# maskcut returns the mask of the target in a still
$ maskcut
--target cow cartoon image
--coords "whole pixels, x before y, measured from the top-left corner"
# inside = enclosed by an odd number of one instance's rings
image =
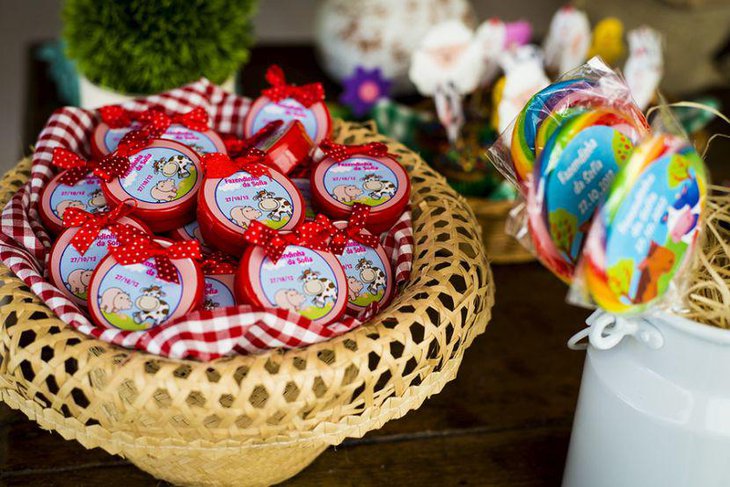
[[[96,189],[90,194],[90,198],[87,204],[89,207],[91,213],[99,212],[103,212],[108,210],[108,206],[105,198],[103,193],[100,189]]]
[[[337,200],[343,203],[349,203],[354,202],[364,193],[361,189],[356,186],[352,185],[339,185],[334,188],[332,192],[333,197]]]
[[[314,306],[321,308],[325,307],[327,300],[336,301],[337,295],[337,289],[334,283],[329,279],[320,277],[318,273],[310,269],[305,269],[299,279],[303,281],[303,289],[306,295],[311,296]]]
[[[385,289],[386,283],[386,276],[383,270],[377,267],[369,260],[365,258],[361,258],[356,265],[356,269],[360,272],[360,278],[363,283],[368,285],[368,292],[376,296],[379,288],[382,287]]]
[[[170,311],[170,306],[161,298],[166,295],[160,286],[152,285],[141,290],[142,294],[135,300],[135,305],[140,311],[133,312],[133,318],[136,323],[140,324],[147,320],[151,320],[154,326],[159,325],[167,318]]]
[[[258,219],[263,214],[259,210],[249,206],[241,207],[243,206],[238,206],[231,209],[230,214],[230,220],[238,226],[246,230],[252,221]]]
[[[274,298],[275,305],[279,308],[285,309],[296,312],[300,310],[302,305],[305,301],[306,297],[294,289],[281,289],[275,293]]]
[[[193,165],[193,162],[187,156],[181,155],[174,155],[167,159],[163,158],[157,159],[153,164],[154,173],[160,173],[167,178],[171,178],[176,175],[180,179],[187,178],[190,174],[189,167]]]
[[[175,200],[177,197],[177,187],[172,179],[166,179],[158,182],[150,191],[150,195],[158,202],[169,202]]]
[[[63,200],[57,204],[56,209],[56,213],[60,219],[63,219],[65,212],[68,208],[74,208],[85,209],[86,205],[82,202],[77,200]]]
[[[262,210],[268,213],[267,217],[272,220],[277,222],[281,221],[284,216],[291,216],[293,212],[292,204],[285,197],[277,197],[273,192],[262,190],[254,195],[254,200],[258,202],[258,207]]]
[[[220,305],[219,303],[209,298],[206,298],[203,303],[202,308],[204,310],[205,310],[209,311],[217,308],[221,306]]]
[[[92,270],[82,269],[76,269],[68,274],[66,285],[73,294],[80,297],[86,293],[92,274]]]
[[[103,292],[100,299],[100,307],[103,313],[110,314],[128,310],[132,308],[132,302],[130,296],[120,288],[112,287]]]
[[[684,184],[678,196],[662,217],[662,221],[666,223],[669,235],[674,243],[685,242],[683,243],[691,244],[696,234],[695,231],[700,214],[700,193],[698,183],[696,179],[691,179]]]
[[[658,294],[658,284],[661,277],[666,273],[670,272],[675,263],[675,255],[671,250],[652,241],[647,256],[637,267],[641,272],[634,300],[635,303],[646,303],[654,299]]]
[[[348,301],[355,301],[359,296],[364,286],[361,281],[356,278],[352,276],[348,276]]]
[[[362,178],[363,184],[363,189],[369,192],[370,197],[377,200],[384,197],[391,198],[396,194],[396,187],[394,183],[384,180],[376,174],[367,174]]]

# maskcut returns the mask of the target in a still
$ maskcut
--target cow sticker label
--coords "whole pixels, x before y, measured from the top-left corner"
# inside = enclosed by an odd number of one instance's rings
[[[347,245],[342,255],[337,256],[345,271],[348,282],[348,302],[352,305],[363,308],[374,302],[380,302],[387,293],[388,279],[387,265],[373,248],[365,246],[351,239]]]
[[[235,305],[235,299],[230,286],[233,280],[233,275],[228,275],[218,276],[205,276],[205,284],[203,309],[208,310],[233,306]]]
[[[91,213],[95,213],[108,210],[107,202],[101,189],[101,181],[95,176],[89,175],[73,186],[69,186],[61,184],[57,185],[53,190],[50,197],[50,206],[52,211],[55,216],[62,220],[66,209],[73,207],[79,208]]]
[[[296,120],[300,121],[303,125],[308,136],[313,140],[317,137],[318,125],[316,117],[311,108],[307,108],[297,101],[291,98],[287,98],[276,102],[269,102],[263,105],[259,111],[255,114],[252,125],[251,134],[255,133],[272,121],[281,120],[285,122]]]
[[[164,204],[178,200],[190,193],[195,186],[199,176],[194,163],[190,158],[177,150],[161,147],[149,147],[130,157],[130,172],[120,180],[122,190],[134,198],[147,203]]]
[[[638,179],[610,218],[612,223],[606,227],[606,271],[609,287],[621,303],[627,305],[648,303],[664,293],[673,277],[683,264],[686,256],[695,244],[700,227],[699,220],[706,190],[702,162],[693,150],[690,154],[668,154],[654,161]]]
[[[230,176],[219,181],[215,189],[215,201],[218,209],[232,224],[245,230],[252,220],[257,220],[273,229],[279,229],[285,226],[291,219],[294,211],[293,198],[283,185],[267,176],[257,178],[244,171],[239,171]]]
[[[268,257],[263,260],[259,270],[259,281],[264,295],[272,306],[287,309],[313,320],[326,318],[333,310],[338,297],[339,288],[335,273],[332,268],[320,254],[308,248],[290,245],[275,265]]]
[[[114,264],[102,277],[98,288],[97,303],[102,316],[111,326],[125,330],[146,330],[159,325],[175,312],[180,304],[184,291],[184,287],[179,271],[178,274],[181,284],[176,284],[157,279],[157,271],[151,259],[141,264],[125,266]]]
[[[575,264],[578,258],[595,210],[610,187],[619,168],[623,166],[633,146],[630,140],[620,132],[607,126],[594,126],[583,129],[566,146],[552,168],[544,175],[545,207],[550,235],[557,249],[566,261]]]
[[[103,229],[89,247],[83,256],[71,245],[67,245],[61,255],[59,265],[59,273],[62,281],[66,288],[75,296],[80,299],[85,301],[87,297],[87,293],[92,273],[102,258],[106,256],[108,252],[107,248],[109,245],[116,246],[118,245],[117,239],[109,229]]]
[[[398,190],[398,180],[396,174],[388,167],[380,161],[367,157],[354,157],[331,165],[325,172],[323,178],[326,192],[337,201],[348,206],[360,203],[373,207],[385,204],[395,196]]]

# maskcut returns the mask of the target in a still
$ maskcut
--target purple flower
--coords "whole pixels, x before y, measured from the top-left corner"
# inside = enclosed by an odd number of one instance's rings
[[[380,67],[369,70],[361,66],[357,66],[349,77],[343,80],[343,86],[344,90],[340,98],[340,102],[349,107],[357,118],[366,115],[372,108],[379,99],[388,97],[391,86],[391,82],[383,77]]]

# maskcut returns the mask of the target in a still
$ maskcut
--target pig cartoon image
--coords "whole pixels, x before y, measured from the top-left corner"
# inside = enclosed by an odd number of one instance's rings
[[[344,203],[355,202],[360,195],[364,192],[356,186],[352,185],[339,185],[334,188],[332,192],[335,199],[339,201]]]
[[[102,295],[100,301],[100,307],[103,312],[109,314],[132,309],[132,301],[129,295],[120,288],[113,287],[106,290]]]
[[[169,202],[175,200],[177,196],[177,188],[174,181],[171,179],[160,180],[150,191],[150,195],[159,202]]]
[[[695,237],[697,224],[700,214],[700,190],[696,179],[692,179],[684,184],[679,194],[663,216],[662,221],[666,223],[669,235],[674,243],[685,242],[683,243],[691,244]]]
[[[238,206],[231,209],[230,214],[230,218],[232,222],[244,229],[247,229],[251,221],[255,220],[262,216],[262,212],[252,207],[248,206],[242,207],[243,206]]]
[[[67,209],[73,207],[81,209],[85,209],[85,206],[83,202],[76,200],[64,200],[59,202],[56,208],[56,213],[60,219],[63,219],[64,214]]]
[[[352,301],[356,300],[359,296],[364,286],[361,281],[354,277],[350,276],[348,278],[348,300]]]
[[[81,269],[77,269],[69,273],[66,285],[73,294],[80,297],[86,293],[92,274],[92,270]]]
[[[274,297],[274,300],[277,307],[297,312],[306,299],[304,295],[293,289],[282,289],[277,291]]]

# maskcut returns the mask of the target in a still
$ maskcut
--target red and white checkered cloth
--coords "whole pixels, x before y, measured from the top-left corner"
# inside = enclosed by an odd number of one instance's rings
[[[205,361],[235,353],[253,353],[279,347],[296,348],[327,340],[357,327],[377,310],[370,308],[358,319],[347,317],[340,322],[325,327],[316,325],[298,314],[280,309],[264,309],[247,306],[193,312],[186,316],[147,331],[128,331],[95,327],[81,311],[43,276],[51,241],[41,224],[37,209],[41,189],[54,174],[51,164],[53,148],[63,147],[84,155],[90,155],[90,137],[99,117],[95,112],[74,107],[65,107],[54,112],[39,137],[34,152],[30,179],[4,207],[1,219],[0,258],[61,320],[83,333],[113,344],[174,358],[191,358]],[[214,130],[242,135],[244,117],[250,105],[249,100],[229,93],[203,79],[190,85],[123,104],[129,110],[142,110],[158,104],[171,114],[182,114],[199,105],[208,111]],[[413,252],[413,238],[410,212],[406,212],[384,238],[384,246],[394,264],[396,285],[404,283],[410,276]]]

